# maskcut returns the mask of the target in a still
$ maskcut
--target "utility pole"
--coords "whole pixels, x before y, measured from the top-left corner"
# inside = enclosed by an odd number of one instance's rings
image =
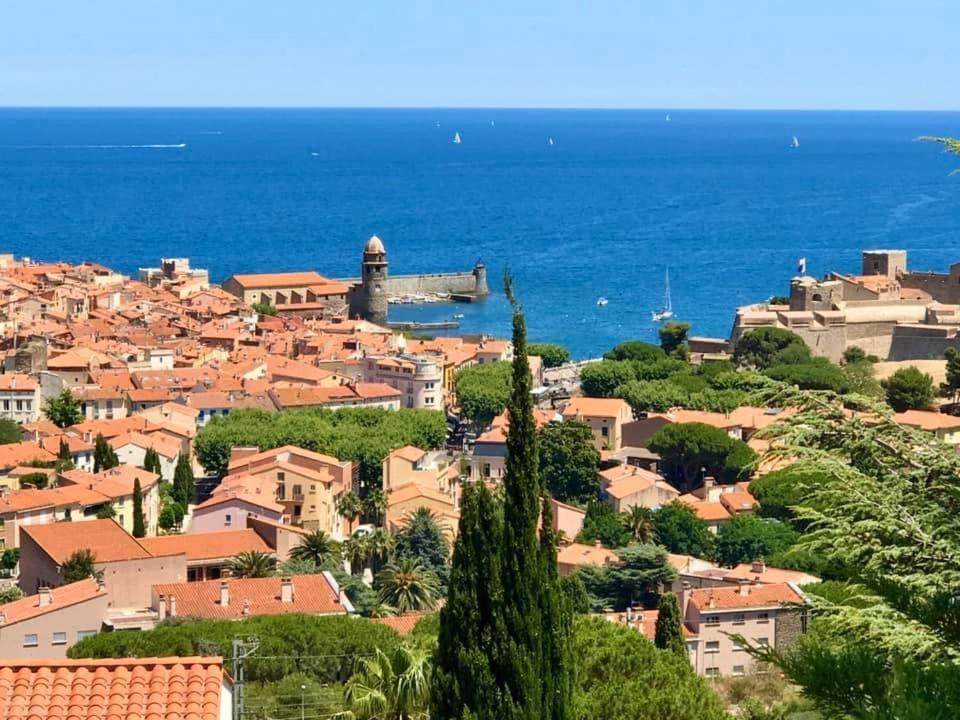
[[[234,638],[232,642],[232,654],[234,685],[234,689],[232,697],[232,714],[233,720],[243,720],[245,714],[244,697],[244,677],[245,673],[244,660],[255,652],[259,647],[259,639],[255,637]]]

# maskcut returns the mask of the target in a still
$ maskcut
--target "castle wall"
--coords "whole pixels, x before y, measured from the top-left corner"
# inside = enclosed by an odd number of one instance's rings
[[[894,329],[889,352],[889,360],[894,361],[928,359],[942,359],[947,348],[952,347],[960,350],[960,339],[955,328],[942,328],[926,326],[917,326],[901,325]]]
[[[846,325],[846,340],[847,346],[857,346],[864,350],[867,354],[874,355],[882,359],[887,358],[891,350],[892,336],[896,323],[888,322],[877,322],[875,323],[851,323]]]
[[[467,272],[441,273],[406,275],[391,275],[386,279],[385,284],[386,293],[391,296],[439,293],[474,293],[477,289],[477,281],[473,271]],[[361,281],[357,278],[341,280],[349,284],[356,284]]]
[[[960,304],[960,285],[951,276],[945,273],[925,272],[911,272],[902,276],[900,280],[901,288],[918,290],[928,293],[933,299],[946,304]]]

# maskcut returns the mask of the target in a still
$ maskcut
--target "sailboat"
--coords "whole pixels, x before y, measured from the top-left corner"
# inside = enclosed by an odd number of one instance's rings
[[[452,141],[454,144],[461,144],[461,138],[459,134],[459,132],[455,132],[455,134]]]
[[[665,276],[665,300],[664,305],[660,310],[651,312],[651,317],[654,322],[658,322],[672,318],[673,314],[669,278],[669,272],[667,269]]]
[[[548,144],[549,146],[553,146],[554,145],[554,141],[552,137],[549,137],[548,140]]]
[[[792,138],[791,145],[789,145],[793,148],[799,148],[800,144],[798,138],[794,135]]]
[[[608,303],[609,301],[604,297],[599,297],[596,302],[597,307],[605,307]]]
[[[669,114],[668,113],[665,117],[665,122],[671,122],[671,118]]]

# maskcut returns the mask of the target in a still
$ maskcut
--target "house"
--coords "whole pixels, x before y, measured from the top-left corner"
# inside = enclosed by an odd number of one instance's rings
[[[574,542],[558,548],[557,555],[558,571],[561,576],[568,575],[580,566],[592,566],[601,567],[620,562],[619,558],[614,551],[604,547],[597,540],[593,545],[583,544]]]
[[[718,587],[692,590],[682,593],[681,602],[685,625],[700,639],[697,655],[691,659],[697,672],[707,677],[745,674],[750,671],[754,660],[730,637],[737,634],[754,646],[768,646],[784,651],[805,631],[807,619],[806,599],[797,586],[790,583],[755,585],[746,582],[734,587]]]
[[[725,505],[718,501],[704,500],[690,493],[679,496],[678,501],[693,510],[697,517],[707,523],[709,531],[715,534],[719,531],[719,527],[731,518],[731,514]]]
[[[151,448],[157,452],[162,477],[172,481],[182,448],[181,442],[168,434],[160,432],[153,432],[148,435],[135,431],[131,431],[110,439],[109,444],[116,453],[121,464],[137,467],[143,467],[147,451]]]
[[[247,305],[261,303],[273,306],[281,313],[294,312],[326,317],[343,316],[346,312],[346,297],[349,289],[346,284],[328,279],[313,271],[299,272],[233,275],[223,282],[222,289],[238,298]]]
[[[215,496],[232,488],[254,489],[260,486],[283,507],[283,512],[292,522],[310,530],[322,530],[338,540],[344,538],[343,519],[336,510],[336,499],[353,488],[353,465],[349,462],[294,446],[289,445],[260,452],[236,448],[228,466],[228,475],[223,478]],[[242,521],[238,527],[246,527]]]
[[[0,445],[0,476],[4,476],[15,467],[29,465],[36,462],[43,463],[54,463],[57,458],[56,454],[50,452],[34,442],[20,442]]]
[[[451,461],[443,451],[430,452],[408,445],[391,451],[382,462],[383,489],[386,493],[393,487],[413,482],[424,487],[455,496],[459,482],[459,470],[457,464]]]
[[[385,521],[386,527],[393,532],[405,527],[411,514],[422,508],[428,509],[437,519],[439,524],[451,537],[455,537],[460,517],[456,503],[455,493],[446,493],[409,481],[402,484],[391,486],[386,492],[387,507]]]
[[[402,393],[401,405],[406,408],[442,410],[444,406],[442,369],[433,357],[426,355],[401,355],[386,357],[368,357],[364,360],[363,371],[363,381],[370,383],[382,383],[394,388]]]
[[[276,492],[272,487],[265,487],[257,478],[248,478],[248,482],[232,483],[229,487],[217,486],[210,498],[197,505],[193,509],[190,527],[191,533],[205,533],[220,530],[237,530],[244,529],[249,518],[255,518],[281,523],[285,517],[285,507],[275,500]]]
[[[563,408],[562,415],[564,420],[574,419],[589,425],[593,431],[597,450],[619,450],[622,446],[623,426],[633,420],[633,413],[630,405],[620,398],[599,398],[575,397]]]
[[[151,605],[160,620],[170,617],[187,617],[204,619],[239,620],[251,616],[297,613],[316,615],[346,615],[354,612],[352,605],[331,574],[325,571],[319,574],[260,578],[236,578],[187,583],[166,583],[153,585]]]
[[[582,530],[586,512],[582,509],[550,498],[553,521],[553,530],[560,538],[560,542],[572,541]]]
[[[144,718],[150,720],[232,720],[232,681],[225,671],[221,657],[174,657],[168,658],[81,659],[0,659],[0,717],[19,720],[30,718],[91,720]]]
[[[26,488],[0,495],[0,540],[4,549],[20,546],[20,528],[25,526],[74,521],[78,522],[96,519],[97,511],[109,503],[111,499],[101,493],[83,486],[73,485],[67,485],[54,488],[48,487],[42,489]]]
[[[302,528],[276,522],[269,520],[248,515],[246,519],[247,527],[257,533],[272,550],[276,557],[278,563],[284,562],[290,558],[294,549],[302,544],[304,538],[311,534]]]
[[[39,421],[42,404],[40,385],[37,380],[29,375],[17,373],[0,374],[0,417],[10,419],[22,424]]]
[[[273,555],[275,550],[252,529],[242,529],[238,531],[226,531],[167,535],[139,539],[140,544],[152,555],[173,555],[182,553],[186,556],[187,582],[192,582],[221,579],[232,559],[243,552],[256,552]]]
[[[911,409],[894,415],[895,421],[901,425],[926,431],[934,434],[943,441],[951,445],[960,445],[960,417],[929,411]]]
[[[645,469],[630,465],[619,465],[600,471],[601,483],[601,496],[617,512],[627,512],[634,507],[656,509],[677,499],[680,493],[660,475]]]
[[[94,445],[76,434],[64,432],[60,434],[43,436],[39,441],[43,448],[59,457],[61,444],[66,444],[73,466],[79,470],[92,471],[94,467]]]
[[[79,485],[105,496],[113,506],[118,524],[128,532],[132,533],[134,524],[133,501],[134,487],[137,480],[140,484],[145,531],[148,536],[157,535],[160,510],[160,489],[159,476],[146,470],[130,465],[120,465],[97,473],[90,473],[79,470],[64,471],[60,476],[62,485]]]
[[[77,642],[100,631],[110,598],[102,585],[91,577],[52,589],[43,587],[35,594],[0,605],[0,657],[13,658],[64,658],[68,649]]]
[[[299,408],[325,407],[331,409],[346,407],[380,407],[390,410],[400,410],[403,393],[383,383],[358,382],[329,388],[304,386],[286,387],[273,387],[269,392],[269,396],[279,410]]]
[[[769,567],[762,559],[751,563],[740,564],[725,574],[727,579],[736,582],[748,582],[756,584],[775,584],[790,583],[800,587],[804,585],[820,582],[820,578],[804,572],[793,570]]]
[[[490,427],[476,439],[472,455],[470,459],[470,480],[475,481],[491,481],[498,482],[502,480],[506,462],[506,435],[509,428],[509,421],[506,411],[493,419]],[[534,408],[534,419],[536,426],[540,428],[551,422],[562,420],[555,412]]]
[[[169,555],[153,555],[136,539],[131,536],[114,520],[98,519],[84,523],[80,533],[72,523],[62,522],[36,526],[22,526],[19,586],[24,592],[33,593],[44,587],[57,588],[63,585],[63,564],[78,550],[89,550],[94,554],[96,570],[101,573],[110,598],[110,609],[144,608],[150,605],[150,585],[164,582],[180,582],[186,579],[186,556],[182,552]],[[112,618],[108,616],[105,620],[109,625]]]
[[[122,419],[128,415],[126,392],[123,388],[110,387],[86,386],[75,390],[74,395],[81,403],[81,412],[86,420],[109,420]]]

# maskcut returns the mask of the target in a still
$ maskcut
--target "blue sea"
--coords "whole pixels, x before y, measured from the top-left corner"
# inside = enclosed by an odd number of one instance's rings
[[[675,317],[692,323],[695,335],[726,336],[736,306],[786,292],[800,256],[808,258],[808,272],[858,271],[861,248],[904,247],[915,269],[941,269],[960,258],[960,176],[949,176],[960,160],[915,137],[960,133],[960,113],[486,110],[220,109],[4,109],[0,111],[0,250],[41,259],[96,260],[130,274],[167,256],[187,256],[219,282],[232,273],[313,269],[332,277],[358,275],[361,248],[369,235],[378,233],[388,248],[391,273],[409,273],[469,269],[479,257],[487,263],[495,296],[476,305],[393,306],[392,319],[443,320],[463,311],[462,332],[508,333],[509,312],[498,282],[508,266],[527,314],[532,339],[565,343],[577,357],[595,356],[624,338],[656,338],[649,312],[663,304],[665,270],[670,272]],[[788,147],[796,134],[800,148]]]

